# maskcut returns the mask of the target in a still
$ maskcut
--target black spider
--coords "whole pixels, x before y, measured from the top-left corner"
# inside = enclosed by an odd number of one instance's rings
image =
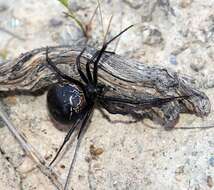
[[[48,56],[48,47],[46,53],[46,60],[51,69],[55,71],[59,79],[59,83],[53,85],[49,90],[47,96],[47,103],[49,111],[52,117],[57,121],[61,123],[71,125],[71,127],[64,139],[62,144],[53,160],[52,160],[50,164],[51,166],[58,156],[60,152],[71,136],[77,127],[79,127],[79,131],[77,137],[78,141],[83,131],[96,103],[101,104],[103,101],[108,102],[117,102],[127,104],[138,105],[143,106],[147,108],[149,107],[160,106],[168,102],[183,97],[174,97],[158,98],[154,98],[148,101],[140,101],[114,97],[104,96],[103,93],[103,86],[99,84],[97,79],[98,73],[98,64],[103,53],[106,52],[106,49],[109,44],[123,33],[132,27],[134,25],[131,25],[107,42],[103,44],[102,48],[95,53],[92,57],[86,64],[86,76],[80,66],[80,59],[86,48],[83,49],[76,59],[76,64],[78,72],[83,82],[81,82],[65,74],[58,69]],[[93,64],[93,68],[92,73],[90,69],[90,64]]]

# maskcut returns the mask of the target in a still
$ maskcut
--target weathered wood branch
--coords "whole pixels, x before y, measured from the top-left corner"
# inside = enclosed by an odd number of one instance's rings
[[[210,111],[210,103],[208,97],[202,92],[197,89],[194,84],[195,81],[190,79],[187,77],[179,75],[171,70],[159,67],[149,66],[139,62],[114,54],[105,53],[99,64],[99,83],[103,84],[106,88],[106,95],[125,98],[128,99],[149,100],[154,97],[179,96],[191,95],[191,97],[187,99],[179,100],[167,103],[160,107],[155,107],[147,108],[137,105],[133,105],[117,103],[102,102],[102,106],[111,113],[129,114],[136,118],[140,119],[147,117],[160,123],[166,127],[173,127],[179,119],[179,113],[189,113],[194,114],[200,117],[207,116]],[[28,52],[21,55],[16,59],[0,65],[0,91],[5,92],[27,92],[32,93],[45,88],[57,81],[55,74],[51,70],[47,68],[45,58],[45,52],[46,48],[40,48]],[[62,71],[76,79],[80,80],[76,68],[75,61],[76,57],[82,49],[82,47],[68,46],[61,46],[57,47],[49,47],[49,56],[52,60]],[[94,48],[88,47],[81,61],[82,67],[84,68],[86,61],[91,58],[96,51]]]

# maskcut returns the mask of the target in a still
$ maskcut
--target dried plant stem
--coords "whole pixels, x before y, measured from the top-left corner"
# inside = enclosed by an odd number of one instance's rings
[[[21,133],[13,124],[5,112],[2,108],[2,105],[0,105],[0,116],[3,120],[6,125],[6,126],[16,139],[26,154],[28,156],[35,162],[37,166],[42,172],[44,174],[50,178],[53,183],[58,189],[62,189],[63,187],[62,183],[60,182],[58,174],[54,173],[56,172],[54,171],[47,166],[45,161],[42,157],[31,144],[28,143],[25,137]]]

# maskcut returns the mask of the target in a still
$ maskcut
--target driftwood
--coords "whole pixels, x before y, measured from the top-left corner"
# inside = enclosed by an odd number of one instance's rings
[[[145,65],[145,64],[114,54],[105,53],[102,58],[99,64],[98,82],[106,86],[106,95],[125,98],[128,99],[149,100],[155,97],[182,96],[191,95],[191,97],[187,99],[182,99],[167,103],[160,107],[155,107],[147,108],[137,105],[124,104],[103,102],[103,107],[111,113],[128,114],[132,115],[135,119],[141,119],[146,117],[158,122],[166,127],[172,127],[177,123],[180,113],[190,113],[202,117],[207,116],[210,111],[210,103],[207,96],[196,88],[195,81],[185,76],[181,76],[174,72],[164,68]],[[42,91],[57,81],[56,74],[46,67],[45,54],[46,48],[39,48],[20,55],[17,59],[0,64],[0,92],[6,92],[33,93]],[[82,49],[82,47],[68,46],[61,46],[57,47],[49,47],[49,56],[52,60],[62,71],[76,79],[80,80],[76,68],[75,61],[76,57]],[[84,68],[86,61],[91,58],[96,51],[94,48],[88,47],[81,60],[82,67]]]

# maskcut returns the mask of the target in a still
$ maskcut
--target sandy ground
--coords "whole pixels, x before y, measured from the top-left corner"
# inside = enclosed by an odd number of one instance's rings
[[[155,129],[150,128],[142,122],[135,124],[127,124],[121,123],[113,124],[104,119],[99,111],[95,110],[90,126],[81,145],[71,180],[71,185],[74,190],[111,190],[115,189],[122,190],[209,190],[214,189],[214,129],[201,130],[197,129],[165,131],[160,125]],[[143,1],[123,0],[107,0],[102,3],[104,26],[106,30],[108,21],[112,14],[114,15],[111,29],[111,37],[129,24],[136,24],[135,28],[123,35],[117,48],[117,53],[139,60],[147,64],[161,65],[187,75],[197,78],[202,90],[208,95],[213,105],[214,81],[213,77],[214,65],[214,0],[147,0]],[[80,43],[83,36],[77,25],[70,19],[65,18],[62,12],[67,10],[56,0],[11,0],[7,1],[0,0],[0,61],[17,57],[21,53],[32,49],[46,46],[67,44]],[[49,119],[46,107],[46,94],[37,97],[29,96],[8,97],[4,100],[5,108],[16,127],[20,129],[30,142],[49,162],[66,134],[55,129]],[[57,189],[38,169],[34,169],[35,163],[25,156],[19,145],[11,135],[7,128],[0,124],[0,189],[15,190],[30,190],[37,189],[42,190]],[[88,22],[96,5],[96,1],[88,0],[83,1],[71,0],[70,7],[84,24]],[[213,110],[207,118],[201,119],[191,115],[182,115],[180,120],[176,127],[203,127],[214,125]],[[102,43],[103,37],[100,17],[96,16],[93,22],[90,43],[97,46]],[[69,166],[72,147],[55,167],[63,180],[65,180]],[[102,152],[95,158],[91,155],[90,150],[91,145]],[[108,114],[112,120],[127,120],[130,118]]]

